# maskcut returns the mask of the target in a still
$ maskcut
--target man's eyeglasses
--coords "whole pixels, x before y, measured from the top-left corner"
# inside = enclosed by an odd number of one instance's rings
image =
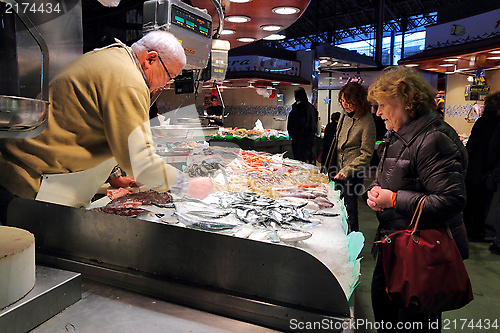
[[[167,68],[164,64],[164,63],[159,55],[158,56],[158,57],[161,63],[167,74],[169,78],[169,82],[168,80],[169,83],[174,81],[174,78],[172,77],[167,69]]]

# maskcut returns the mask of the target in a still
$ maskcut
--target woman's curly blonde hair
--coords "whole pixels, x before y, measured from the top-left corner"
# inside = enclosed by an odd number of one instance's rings
[[[398,99],[402,100],[406,110],[409,112],[410,117],[414,118],[418,112],[424,112],[430,110],[436,110],[436,104],[435,100],[436,92],[434,88],[429,84],[417,70],[403,66],[387,68],[382,74],[368,89],[368,100],[373,103],[385,99]]]

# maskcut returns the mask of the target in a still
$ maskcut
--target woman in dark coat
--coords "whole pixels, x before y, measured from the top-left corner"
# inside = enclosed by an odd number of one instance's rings
[[[417,71],[404,67],[396,67],[384,73],[370,86],[368,98],[379,105],[377,113],[384,121],[388,130],[385,140],[385,146],[378,168],[376,180],[369,187],[367,203],[376,212],[379,223],[376,240],[380,240],[385,235],[408,228],[413,214],[420,199],[427,194],[423,207],[422,218],[419,225],[419,229],[438,228],[448,226],[452,231],[463,258],[468,257],[468,246],[461,213],[465,205],[466,199],[464,178],[467,166],[467,153],[454,129],[438,117],[434,100],[435,93],[433,89]],[[378,257],[372,280],[372,303],[376,322],[390,322],[395,326],[399,322],[418,322],[428,329],[428,322],[441,322],[441,313],[418,315],[408,308],[403,308],[389,298],[386,291],[386,284],[380,257]],[[436,281],[436,283],[446,283],[446,281]]]

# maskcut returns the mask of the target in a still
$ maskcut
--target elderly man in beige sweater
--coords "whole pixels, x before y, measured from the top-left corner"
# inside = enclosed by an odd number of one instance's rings
[[[212,182],[208,179],[189,179],[172,166],[167,164],[155,153],[149,123],[150,95],[170,84],[174,77],[178,75],[187,63],[183,48],[174,35],[164,31],[155,31],[149,33],[129,47],[120,42],[86,53],[69,64],[57,74],[50,84],[48,122],[42,133],[35,138],[25,139],[0,139],[0,223],[4,222],[8,200],[14,196],[36,199],[74,206],[87,204],[106,179],[116,163],[145,187],[163,191],[169,190],[204,198],[211,190]]]

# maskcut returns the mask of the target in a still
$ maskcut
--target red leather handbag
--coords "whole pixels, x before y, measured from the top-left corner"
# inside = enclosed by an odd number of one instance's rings
[[[399,231],[386,236],[381,242],[381,251],[382,261],[387,287],[387,293],[392,300],[399,302],[402,307],[414,309],[414,313],[436,313],[461,308],[473,300],[473,295],[470,280],[456,244],[449,229],[435,229],[417,230],[425,197],[419,201],[408,230]]]

